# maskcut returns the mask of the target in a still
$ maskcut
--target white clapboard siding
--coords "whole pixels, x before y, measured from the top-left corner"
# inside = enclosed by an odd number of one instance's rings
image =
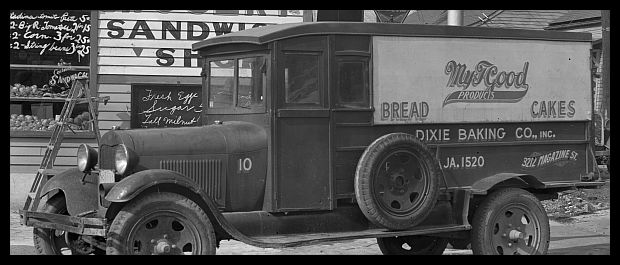
[[[103,38],[99,40],[99,47],[117,47],[140,48],[150,48],[155,47],[159,49],[160,48],[187,49],[191,49],[192,45],[199,41],[191,40],[163,40],[157,39],[153,40],[149,39],[113,39],[109,38],[103,39]]]
[[[133,48],[127,47],[100,47],[99,52],[99,58],[112,57],[116,58],[121,57],[130,57],[134,58],[138,57],[143,58],[157,58],[156,53],[159,48],[140,48],[139,53],[140,51],[140,56],[137,55]],[[166,51],[167,54],[172,54],[176,58],[182,58],[184,55],[186,49],[191,49],[191,47],[186,47],[188,48],[176,49],[175,48],[174,52],[170,51]],[[196,51],[191,53],[196,54]]]
[[[100,25],[107,26],[107,21],[113,19],[122,20],[127,22],[136,20],[136,19],[148,21],[178,21],[185,22],[189,21],[200,22],[221,22],[244,23],[289,23],[302,22],[302,15],[283,16],[279,16],[279,11],[275,10],[270,10],[267,15],[259,15],[255,14],[250,16],[246,15],[233,15],[205,14],[190,13],[189,11],[183,11],[172,13],[164,13],[149,11],[138,12],[102,11],[100,13]]]
[[[118,112],[124,112],[128,111],[128,108],[130,111],[130,104],[129,102],[125,103],[112,103],[108,102],[108,104],[104,105],[100,104],[99,107],[99,112],[113,111]]]
[[[101,66],[99,73],[101,75],[109,74],[110,75],[166,75],[189,76],[200,77],[201,68],[175,67],[147,67],[125,66]]]
[[[10,160],[11,165],[40,165],[40,164],[42,160],[43,156],[12,156],[11,155]],[[75,166],[77,162],[76,163],[76,158],[75,156],[71,157],[65,157],[57,156],[55,161],[54,162],[54,166]]]
[[[173,39],[190,40],[189,36],[193,37],[192,41],[200,41],[195,39],[202,36],[202,30],[204,29],[209,32],[208,37],[211,37],[241,30],[270,25],[275,25],[275,23],[244,23],[222,22],[209,22],[195,21],[191,22],[175,21],[169,23],[160,21],[147,21],[141,22],[136,29],[136,33],[132,38],[141,39],[147,39],[147,35],[159,40],[166,39]],[[117,22],[111,20],[100,24],[101,26],[97,37],[104,38],[119,38],[126,39],[130,37],[133,29],[136,25],[137,21],[123,21],[123,23]],[[117,27],[120,27],[124,30],[118,30]],[[188,33],[192,31],[191,35]],[[110,29],[107,27],[113,27]]]
[[[45,146],[49,144],[50,138],[43,138],[35,137],[37,138],[23,137],[10,137],[10,147],[22,147],[41,146]],[[72,138],[67,138],[66,136],[61,144],[61,148],[68,147],[73,147],[77,148],[81,143],[85,143],[95,141],[94,139]],[[67,133],[64,134],[67,135]]]
[[[128,118],[129,118],[128,113],[122,112],[104,111],[106,112],[100,112],[99,115],[98,119],[100,122],[103,121],[122,121],[127,119]]]
[[[129,84],[99,84],[98,91],[100,94],[111,93],[124,93],[129,94],[131,91],[131,85]]]
[[[100,97],[104,97],[107,96],[110,98],[108,102],[109,103],[124,103],[129,102],[130,98],[128,94],[126,93],[108,93],[110,92],[102,93],[100,91],[99,95]]]
[[[101,121],[99,122],[100,128],[100,132],[102,136],[104,133],[104,129],[107,133],[107,130],[109,130],[114,126],[118,126],[122,129],[130,129],[130,120],[119,120],[115,121]]]
[[[30,146],[26,147],[10,147],[10,152],[11,156],[32,156],[36,155],[42,157],[46,151],[46,147],[42,146]],[[64,156],[75,157],[77,152],[78,147],[61,147],[58,152],[57,156]]]
[[[12,137],[10,140],[10,171],[14,172],[35,173],[41,162],[47,146],[49,143],[49,138],[26,138]],[[60,169],[68,167],[75,167],[76,163],[76,152],[80,144],[85,143],[93,147],[97,148],[97,143],[95,139],[65,138],[64,139],[60,146],[54,165],[55,168]]]

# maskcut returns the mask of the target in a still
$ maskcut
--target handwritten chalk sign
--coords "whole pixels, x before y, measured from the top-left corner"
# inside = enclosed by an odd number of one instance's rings
[[[200,85],[162,85],[140,84],[132,84],[131,121],[132,128],[154,128],[175,127],[198,126],[202,125],[201,117],[202,109],[202,89]]]
[[[58,10],[53,11],[41,10],[12,10],[9,15],[10,19],[9,23],[10,27],[10,56],[11,64],[51,65],[56,64],[62,61],[71,65],[78,66],[89,66],[91,20],[90,22],[90,11]]]

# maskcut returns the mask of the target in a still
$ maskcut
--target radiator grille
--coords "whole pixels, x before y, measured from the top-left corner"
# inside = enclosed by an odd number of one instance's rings
[[[222,160],[162,160],[160,163],[160,168],[178,172],[188,177],[197,183],[201,188],[205,190],[210,197],[215,200],[217,204],[223,205],[224,198],[223,197],[223,182],[222,184],[223,172]]]
[[[99,164],[100,169],[107,169],[111,170],[115,169],[115,147],[117,146],[101,145],[99,152]]]

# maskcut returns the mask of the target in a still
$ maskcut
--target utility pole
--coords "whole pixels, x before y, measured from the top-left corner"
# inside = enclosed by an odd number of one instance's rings
[[[602,97],[602,105],[603,111],[602,115],[604,119],[609,119],[610,111],[609,107],[610,105],[610,40],[610,10],[601,10],[602,28],[602,61],[603,59],[602,68]]]

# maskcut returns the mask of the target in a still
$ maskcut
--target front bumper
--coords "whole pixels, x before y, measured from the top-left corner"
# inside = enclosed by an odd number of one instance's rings
[[[71,233],[84,235],[99,236],[106,237],[109,227],[106,218],[82,217],[71,216],[48,213],[20,210],[21,224],[38,228],[44,228],[67,231]]]

